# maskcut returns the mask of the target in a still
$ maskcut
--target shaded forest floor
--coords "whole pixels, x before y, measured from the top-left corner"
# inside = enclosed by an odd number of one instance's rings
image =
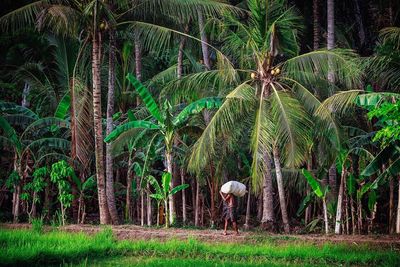
[[[186,240],[190,238],[206,242],[239,243],[256,243],[265,241],[279,243],[293,243],[306,241],[315,244],[323,244],[327,242],[332,243],[341,243],[357,245],[361,245],[365,244],[375,246],[381,246],[390,247],[400,251],[400,237],[397,235],[344,235],[300,234],[287,235],[279,234],[274,234],[258,231],[242,231],[239,235],[235,235],[230,229],[228,235],[224,237],[222,229],[217,230],[207,229],[173,228],[169,228],[143,227],[135,225],[119,225],[117,226],[110,226],[114,236],[119,240],[157,240],[164,241],[172,239],[181,240]],[[81,232],[88,234],[94,234],[100,232],[105,226],[93,225],[83,225],[71,224],[63,227],[58,227],[59,230],[76,233]],[[31,228],[31,224],[0,224],[0,228],[11,229],[27,229]],[[51,230],[52,226],[45,226],[46,231]]]

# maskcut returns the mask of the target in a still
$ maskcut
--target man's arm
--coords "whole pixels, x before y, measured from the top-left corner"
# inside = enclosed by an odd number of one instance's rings
[[[225,197],[223,193],[222,192],[221,190],[220,192],[219,192],[223,200],[223,201],[227,202],[226,201],[228,197]]]

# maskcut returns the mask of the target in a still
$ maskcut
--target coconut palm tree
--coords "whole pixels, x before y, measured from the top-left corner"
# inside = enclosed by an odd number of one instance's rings
[[[214,19],[214,26],[219,32],[224,45],[221,50],[228,57],[234,59],[239,69],[225,63],[224,67],[229,69],[231,76],[246,78],[237,87],[227,94],[226,99],[194,146],[189,165],[190,169],[202,169],[216,152],[215,146],[222,136],[226,138],[235,129],[252,129],[250,140],[250,147],[253,154],[252,171],[252,184],[255,191],[263,188],[264,208],[262,222],[266,228],[274,228],[275,221],[272,202],[272,184],[271,161],[273,153],[281,207],[285,231],[289,229],[283,189],[282,176],[279,171],[281,162],[288,166],[299,166],[304,162],[312,126],[311,115],[321,104],[319,99],[312,92],[310,84],[319,84],[327,79],[328,71],[332,71],[335,75],[348,89],[359,83],[360,70],[356,63],[358,58],[349,50],[319,50],[304,54],[299,54],[298,38],[302,28],[301,20],[294,7],[287,6],[286,1],[279,0],[267,2],[256,0],[248,0],[248,20],[244,22],[234,15],[227,15],[221,20]]]

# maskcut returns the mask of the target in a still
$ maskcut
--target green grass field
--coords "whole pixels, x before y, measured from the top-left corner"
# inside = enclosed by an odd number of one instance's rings
[[[41,266],[45,265],[86,266],[220,266],[325,266],[400,266],[400,254],[394,250],[374,247],[339,244],[329,244],[317,245],[295,240],[279,240],[247,241],[243,244],[225,243],[206,243],[191,239],[184,241],[172,240],[161,242],[156,240],[142,241],[118,241],[113,238],[111,229],[106,229],[99,233],[91,236],[81,233],[70,233],[55,231],[44,233],[40,233],[29,230],[8,230],[0,229],[0,265],[10,266],[31,265]]]

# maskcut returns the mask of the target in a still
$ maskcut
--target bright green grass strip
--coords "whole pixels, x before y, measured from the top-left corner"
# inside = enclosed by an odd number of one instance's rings
[[[193,239],[182,241],[173,240],[162,242],[156,240],[144,241],[114,241],[111,230],[107,229],[98,234],[91,236],[82,233],[78,234],[62,232],[52,232],[41,234],[26,230],[0,230],[0,265],[16,265],[31,264],[43,265],[48,264],[79,263],[86,259],[90,262],[95,259],[100,261],[120,256],[127,256],[132,258],[153,259],[158,259],[201,262],[215,262],[228,266],[235,264],[239,266],[253,264],[265,264],[272,265],[276,263],[284,266],[299,265],[332,265],[379,266],[400,266],[400,255],[394,251],[361,246],[327,244],[319,246],[304,242],[267,243],[247,244],[214,244],[200,242]],[[151,261],[149,266],[157,266],[157,261]],[[166,262],[166,266],[174,265]]]

